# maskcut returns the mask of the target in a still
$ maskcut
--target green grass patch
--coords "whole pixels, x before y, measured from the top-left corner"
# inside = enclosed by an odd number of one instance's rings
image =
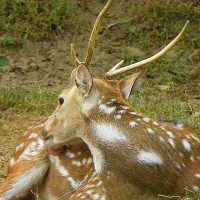
[[[30,90],[18,87],[19,88],[1,88],[0,91],[0,109],[1,111],[5,111],[9,109],[14,109],[14,113],[16,109],[17,111],[28,112],[35,114],[39,115],[38,116],[52,113],[56,106],[56,101],[57,97],[54,93],[46,91],[41,90],[37,88],[34,88]]]
[[[161,120],[167,120],[180,121],[190,125],[198,132],[200,131],[200,112],[198,115],[198,107],[194,106],[193,111],[191,111],[188,105],[188,101],[182,101],[178,99],[173,96],[173,90],[172,92],[168,91],[169,92],[157,90],[154,87],[153,91],[152,89],[148,89],[141,91],[141,92],[131,96],[130,101],[131,105],[137,110],[145,114],[150,117]]]
[[[0,46],[5,46],[6,44],[10,44],[14,43],[19,45],[21,39],[33,39],[31,40],[49,39],[53,35],[58,34],[56,35],[62,34],[65,29],[69,27],[71,23],[74,19],[74,14],[73,5],[67,0],[60,0],[56,1],[52,0],[26,0],[20,1],[6,0],[0,2],[0,15],[1,19],[0,24],[0,34],[4,39],[0,42]],[[6,35],[9,35],[10,38],[8,43],[8,39]]]
[[[191,124],[195,129],[200,130],[200,116],[190,112],[187,102],[176,99],[172,96],[173,92],[161,92],[155,89],[147,89],[140,92],[141,93],[136,93],[130,97],[130,103],[134,108],[150,117],[163,120],[172,120],[185,122]],[[38,115],[50,115],[57,106],[57,94],[50,91],[44,90],[37,88],[33,88],[30,90],[18,87],[16,88],[0,88],[0,111],[5,111],[9,109],[13,108],[20,111],[33,113]]]

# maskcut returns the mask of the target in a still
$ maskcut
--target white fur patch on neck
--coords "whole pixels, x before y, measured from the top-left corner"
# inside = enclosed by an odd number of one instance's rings
[[[95,136],[97,140],[103,143],[109,144],[110,143],[123,143],[127,142],[127,139],[125,135],[123,135],[122,131],[121,131],[116,127],[108,123],[101,123],[93,122],[92,124],[92,128]]]
[[[137,156],[137,161],[142,164],[153,165],[162,165],[163,163],[162,157],[161,159],[160,156],[157,154],[153,152],[142,151],[141,150]]]
[[[104,168],[105,162],[104,156],[102,152],[90,142],[86,139],[83,139],[84,141],[88,146],[93,156],[93,160],[96,173],[98,174],[102,172]]]

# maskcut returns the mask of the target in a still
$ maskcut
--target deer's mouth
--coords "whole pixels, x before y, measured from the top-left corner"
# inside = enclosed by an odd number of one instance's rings
[[[59,148],[48,148],[48,151],[50,155],[58,156],[60,154],[64,151],[64,146],[63,146]]]

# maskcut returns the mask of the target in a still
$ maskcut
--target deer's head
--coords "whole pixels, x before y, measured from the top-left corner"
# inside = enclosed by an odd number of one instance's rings
[[[126,100],[129,96],[133,88],[136,87],[138,82],[144,73],[144,71],[126,77],[120,80],[109,80],[109,78],[145,64],[149,63],[163,55],[170,50],[181,37],[187,27],[188,21],[176,38],[157,54],[149,58],[133,64],[121,68],[123,61],[120,62],[104,75],[102,79],[94,79],[89,71],[88,66],[91,60],[95,39],[97,36],[101,22],[112,1],[110,0],[108,2],[98,16],[92,31],[89,41],[85,60],[81,63],[76,55],[73,44],[71,47],[71,54],[76,66],[71,75],[71,81],[70,86],[61,93],[58,98],[58,106],[55,111],[46,123],[44,130],[45,139],[51,138],[51,144],[62,144],[73,140],[77,138],[83,138],[88,135],[87,125],[87,118],[92,111],[99,109],[106,113],[112,113],[115,108],[105,104],[101,104],[102,101],[108,103],[115,99],[126,104],[127,104]]]

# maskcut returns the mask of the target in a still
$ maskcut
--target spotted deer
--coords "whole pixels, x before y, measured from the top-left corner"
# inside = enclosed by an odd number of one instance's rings
[[[45,147],[43,138],[41,134],[41,130],[47,119],[44,119],[39,125],[31,127],[27,130],[17,142],[14,152],[9,164],[7,177],[3,184],[0,187],[0,200],[8,200],[15,197],[32,199],[36,195],[34,189],[39,187],[38,195],[40,199],[44,200],[59,199],[68,199],[72,200],[79,199],[104,199],[105,193],[105,189],[100,178],[95,171],[91,154],[87,145],[83,141],[79,139],[61,146],[50,148]],[[140,74],[137,73],[130,76],[136,80]],[[124,97],[128,99],[128,96]]]
[[[9,164],[7,178],[0,186],[0,200],[10,200],[16,197],[18,199],[35,199],[37,195],[42,200],[67,199],[73,200],[82,199],[104,199],[105,194],[105,190],[99,177],[95,171],[91,154],[86,144],[79,140],[61,147],[62,148],[45,148],[44,141],[40,132],[43,124],[47,119],[46,119],[38,125],[34,127],[30,127],[17,142],[14,152]],[[38,194],[34,193],[36,188],[39,188]]]
[[[95,171],[91,154],[86,144],[80,140],[73,142],[73,144],[67,144],[58,148],[45,148],[44,141],[40,131],[47,119],[44,119],[39,125],[31,127],[25,132],[17,142],[13,155],[10,161],[6,180],[0,186],[0,199],[5,200],[9,200],[15,197],[26,199],[34,199],[38,197],[42,200],[65,199],[75,200],[80,199],[105,199],[105,189],[100,178]],[[171,122],[173,125],[189,131],[189,127],[181,122]],[[40,188],[38,192],[36,192],[36,188]]]
[[[61,93],[58,98],[59,100],[58,107],[45,124],[43,128],[43,133],[47,146],[62,145],[64,143],[80,138],[87,144],[92,154],[94,162],[95,170],[100,177],[106,190],[106,199],[118,199],[122,200],[139,199],[157,199],[162,196],[175,196],[181,197],[186,195],[187,189],[198,193],[200,185],[200,154],[200,142],[198,138],[192,130],[176,126],[150,118],[131,107],[124,97],[128,97],[132,89],[135,85],[143,72],[138,72],[138,78],[133,78],[131,75],[119,80],[110,80],[110,77],[123,73],[153,61],[166,53],[182,36],[189,22],[187,22],[178,36],[156,55],[142,61],[121,68],[122,62],[115,66],[101,78],[93,78],[88,68],[92,55],[94,43],[103,15],[112,1],[109,0],[107,4],[101,13],[94,26],[89,42],[85,60],[82,62],[77,58],[73,44],[71,48],[72,55],[76,68],[71,75],[71,85]]]

